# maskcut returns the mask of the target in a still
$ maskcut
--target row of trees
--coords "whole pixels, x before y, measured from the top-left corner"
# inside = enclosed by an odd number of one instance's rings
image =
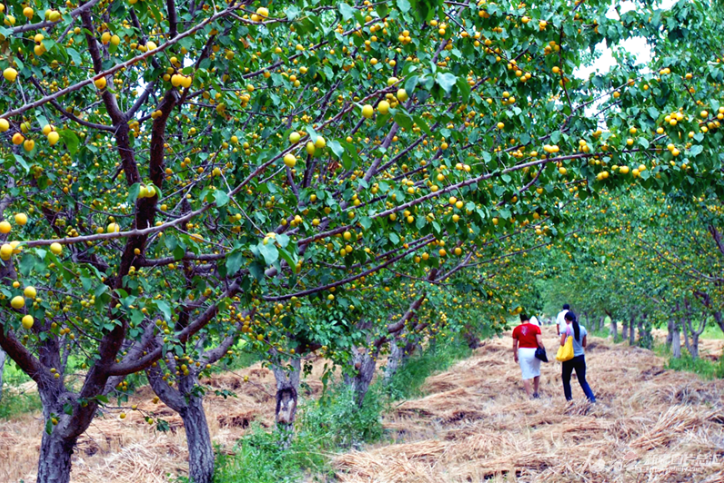
[[[301,356],[317,350],[344,366],[361,404],[380,355],[390,351],[393,365],[424,339],[468,333],[515,308],[517,297],[507,276],[515,262],[561,238],[578,242],[573,225],[563,226],[572,206],[595,207],[601,191],[636,182],[649,189],[681,189],[693,194],[721,183],[721,85],[719,7],[703,2],[662,11],[647,3],[615,19],[608,16],[610,1],[554,1],[544,5],[426,0],[350,4],[324,0],[267,4],[242,0],[215,6],[202,1],[91,1],[76,5],[6,3],[3,11],[0,106],[3,183],[0,204],[1,269],[0,348],[37,383],[46,422],[38,470],[38,482],[68,482],[74,445],[110,397],[123,396],[129,376],[144,374],[159,397],[182,416],[188,437],[192,480],[207,483],[213,474],[213,456],[203,413],[200,377],[242,337],[277,368],[279,422],[292,425]],[[572,75],[601,41],[613,45],[633,35],[645,36],[656,53],[648,71],[625,60],[607,74],[579,80]]]
[[[610,197],[602,210],[585,216],[587,225],[598,227],[585,236],[583,245],[573,253],[557,254],[557,262],[564,270],[564,274],[556,276],[548,287],[550,297],[558,302],[565,299],[584,311],[611,319],[611,333],[615,339],[619,336],[617,321],[622,321],[621,339],[649,347],[653,344],[651,328],[665,328],[668,332],[666,343],[672,347],[674,357],[680,357],[682,342],[694,359],[698,357],[699,338],[709,323],[723,329],[721,301],[722,281],[720,275],[724,253],[721,249],[722,209],[716,198],[704,196],[692,198],[677,191],[664,195],[651,194],[633,186],[626,189],[626,196]]]

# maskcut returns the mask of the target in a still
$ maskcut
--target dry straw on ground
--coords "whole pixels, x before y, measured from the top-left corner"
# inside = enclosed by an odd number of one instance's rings
[[[576,381],[572,381],[575,401],[565,403],[560,382],[560,365],[556,362],[543,365],[541,400],[528,400],[523,392],[519,369],[512,359],[508,337],[488,342],[471,357],[445,372],[431,377],[426,381],[427,397],[405,402],[386,418],[385,424],[401,442],[397,444],[382,444],[364,451],[339,455],[334,461],[339,481],[346,483],[447,483],[489,481],[554,482],[724,482],[724,382],[703,381],[694,375],[663,370],[663,359],[645,350],[592,338],[587,356],[589,381],[598,398],[598,405],[589,405]],[[555,348],[554,327],[544,327],[549,352]]]
[[[663,370],[663,360],[648,351],[593,339],[588,354],[589,380],[600,402],[593,407],[583,400],[580,388],[573,380],[574,402],[568,405],[563,399],[557,362],[543,366],[542,399],[531,401],[524,396],[519,371],[511,355],[509,338],[489,341],[471,357],[443,373],[427,378],[425,398],[403,402],[385,417],[385,424],[395,439],[363,451],[339,455],[334,461],[339,483],[454,483],[486,481],[557,482],[724,482],[724,382],[702,381],[694,375]],[[95,421],[81,441],[74,457],[73,483],[166,483],[187,472],[185,441],[181,420],[162,404],[152,404],[152,393],[145,387],[127,405],[137,403],[142,411],[151,411],[169,421],[172,431],[163,434],[148,426],[140,412],[127,411],[128,417],[121,422],[117,411]],[[240,371],[213,376],[212,387],[234,391],[238,398],[207,397],[207,415],[214,442],[229,452],[253,420],[270,427],[273,422],[273,374],[257,365]],[[0,424],[0,482],[34,481],[42,424],[37,413]],[[321,361],[307,381],[316,395],[320,390]],[[555,340],[551,337],[545,339],[550,352],[554,349]],[[555,328],[544,327],[544,334],[552,335]],[[250,376],[250,382],[243,383],[243,375]]]
[[[71,481],[75,483],[163,483],[177,480],[178,476],[187,474],[188,470],[185,436],[181,419],[162,403],[152,403],[153,394],[148,387],[143,387],[124,406],[128,408],[137,403],[139,411],[126,410],[126,420],[119,420],[120,410],[109,411],[104,417],[96,419],[80,440],[74,457]],[[231,451],[237,441],[254,421],[266,427],[273,427],[275,400],[275,381],[271,371],[257,364],[245,369],[213,376],[210,385],[213,390],[230,390],[238,396],[225,398],[211,394],[205,400],[206,413],[213,441],[227,451]],[[0,421],[0,483],[34,482],[43,426],[41,416],[36,412],[11,421]],[[171,430],[163,434],[147,424],[142,414],[151,412],[169,422]],[[319,394],[322,385],[319,379],[323,364],[317,363],[311,377],[306,381],[313,394]],[[243,376],[249,376],[249,381],[244,383]]]

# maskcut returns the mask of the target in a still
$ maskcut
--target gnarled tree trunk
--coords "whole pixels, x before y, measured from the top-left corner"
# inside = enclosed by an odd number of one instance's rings
[[[189,454],[189,478],[192,483],[211,483],[213,479],[215,457],[203,405],[203,394],[194,389],[198,384],[198,377],[194,372],[178,377],[178,388],[173,387],[164,380],[161,371],[157,365],[147,370],[147,376],[151,386],[154,391],[164,403],[179,414],[183,422],[187,440],[187,447]],[[168,358],[171,370],[176,370],[172,358]]]
[[[3,380],[4,366],[6,358],[6,354],[0,347],[0,401],[2,401],[3,391]]]
[[[670,325],[669,333],[671,337],[671,344],[672,356],[678,360],[681,356],[681,346],[680,331],[679,324],[675,321],[670,321],[671,327]]]
[[[187,439],[187,445],[189,453],[189,475],[191,483],[211,483],[213,478],[215,458],[208,426],[203,407],[203,398],[192,396],[184,409],[179,413],[182,419]]]
[[[632,346],[634,345],[636,340],[635,336],[636,318],[635,316],[632,316],[629,323],[629,345]]]
[[[44,431],[42,437],[37,480],[38,483],[69,483],[70,479],[71,465],[71,458],[77,439],[64,437],[53,430],[50,435]]]
[[[618,337],[618,333],[617,324],[614,318],[615,317],[609,316],[610,318],[611,331],[610,336],[615,344],[616,340],[617,341]]]
[[[291,444],[294,432],[294,426],[298,401],[298,394],[301,376],[301,359],[296,358],[289,361],[288,365],[275,364],[271,367],[274,373],[277,386],[276,398],[275,419],[281,437],[280,442],[284,448],[288,448]]]
[[[360,408],[363,405],[364,399],[371,383],[373,379],[376,367],[378,352],[370,353],[367,348],[358,348],[358,350],[354,351],[352,375],[345,375],[345,383],[350,386],[355,395],[355,401]]]
[[[628,338],[629,329],[629,325],[627,321],[623,320],[625,321],[622,321],[622,331],[621,338],[622,336],[622,341],[626,341]]]

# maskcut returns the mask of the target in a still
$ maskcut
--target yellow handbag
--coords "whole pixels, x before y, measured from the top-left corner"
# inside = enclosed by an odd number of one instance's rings
[[[566,339],[564,345],[559,347],[556,357],[557,360],[562,362],[570,360],[574,357],[574,351],[573,347],[572,336],[569,335]]]

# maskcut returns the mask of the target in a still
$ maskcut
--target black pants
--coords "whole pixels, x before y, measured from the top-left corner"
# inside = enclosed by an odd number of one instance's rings
[[[585,355],[579,355],[570,360],[562,362],[562,378],[564,393],[566,400],[570,401],[572,398],[570,381],[573,370],[575,370],[578,380],[584,393],[591,402],[595,402],[595,397],[591,389],[586,380],[586,370]]]

